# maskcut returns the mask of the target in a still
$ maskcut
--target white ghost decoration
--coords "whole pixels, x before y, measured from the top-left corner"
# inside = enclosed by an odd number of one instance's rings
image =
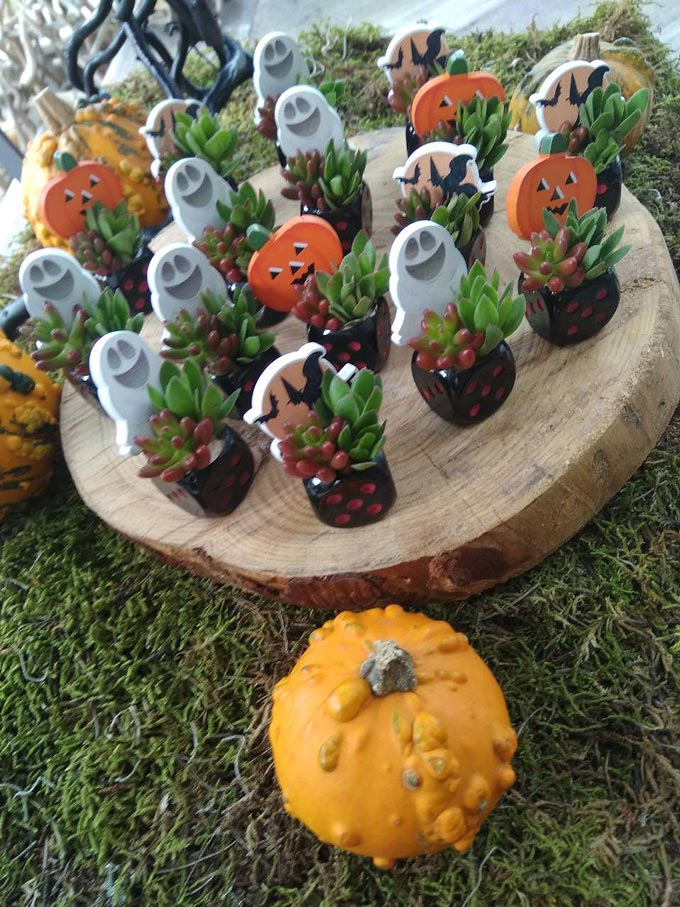
[[[151,303],[155,314],[162,321],[175,321],[181,309],[186,309],[192,316],[202,304],[201,294],[211,292],[220,297],[227,299],[226,284],[220,272],[212,266],[204,254],[194,246],[183,243],[173,243],[154,255],[149,265],[147,279],[151,292]]]
[[[160,391],[160,369],[163,361],[138,334],[130,331],[114,331],[100,338],[92,349],[89,362],[90,373],[97,387],[99,400],[103,408],[116,424],[115,442],[122,457],[138,455],[140,449],[132,442],[135,436],[150,436],[149,418],[155,412],[146,389],[150,385]]]
[[[410,224],[399,233],[390,249],[389,258],[390,279],[389,284],[390,295],[396,308],[396,315],[392,327],[392,342],[399,346],[407,345],[408,340],[419,335],[423,309],[427,308],[442,313],[449,302],[453,301],[453,296],[462,278],[467,272],[465,261],[447,230],[442,226],[430,221],[419,221]]]
[[[72,255],[61,249],[41,249],[27,255],[19,268],[19,282],[25,298],[26,307],[31,317],[44,319],[45,315],[43,304],[47,301],[54,305],[67,327],[72,325],[74,317],[73,308],[77,305],[82,306],[84,300],[95,303],[102,292],[102,288],[93,275],[83,269]]]
[[[174,220],[191,242],[202,237],[205,227],[222,227],[225,223],[217,211],[217,201],[230,205],[233,191],[229,183],[216,173],[210,164],[199,158],[185,158],[176,162],[169,168],[164,185],[165,192]]]
[[[283,32],[269,32],[259,40],[253,55],[253,84],[260,103],[268,97],[276,98],[285,90],[296,85],[299,81],[309,76],[309,70],[295,39]]]
[[[173,138],[173,133],[175,129],[175,114],[179,112],[186,113],[194,117],[198,115],[202,106],[201,102],[193,99],[170,98],[162,101],[155,105],[148,114],[145,125],[139,129],[139,133],[144,137],[149,151],[154,159],[161,159],[173,153],[177,148]]]
[[[336,147],[340,147],[344,141],[343,124],[336,110],[329,105],[325,97],[318,89],[308,86],[297,86],[283,91],[276,104],[274,114],[277,127],[277,137],[283,154],[287,157],[294,156],[298,151],[309,152],[317,150],[324,154],[329,141],[333,140]]]

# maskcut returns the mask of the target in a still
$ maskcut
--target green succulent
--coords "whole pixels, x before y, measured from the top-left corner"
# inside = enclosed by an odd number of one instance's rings
[[[605,170],[621,151],[626,137],[637,124],[649,105],[650,93],[648,87],[637,90],[626,102],[617,83],[610,82],[606,88],[596,87],[588,96],[585,102],[579,109],[579,121],[581,126],[588,131],[589,141],[582,153],[593,165],[597,174]]]
[[[235,152],[238,140],[236,127],[221,127],[217,118],[212,116],[204,107],[199,117],[195,118],[184,112],[176,112],[175,117],[175,129],[173,133],[173,140],[179,152],[172,156],[175,161],[187,157],[197,157],[209,163],[218,175],[226,179],[233,171],[238,161]]]
[[[454,195],[445,203],[438,205],[433,211],[429,219],[445,228],[452,237],[457,247],[464,248],[470,241],[479,228],[480,217],[479,212],[480,193],[475,193],[471,198],[464,194]]]
[[[141,245],[142,233],[139,221],[136,215],[129,211],[125,199],[111,210],[97,200],[85,213],[85,228],[70,239],[70,245],[77,259],[84,269],[96,274],[109,275],[129,264],[135,257]]]
[[[473,145],[477,150],[476,164],[481,172],[491,170],[503,156],[507,149],[506,137],[512,115],[505,110],[504,104],[498,96],[483,98],[476,95],[466,104],[458,102],[455,127],[461,142]]]
[[[299,152],[288,160],[287,165],[282,171],[283,178],[290,184],[281,192],[286,197],[299,199],[305,207],[321,210],[333,210],[351,205],[360,193],[367,159],[367,152],[354,150],[344,144],[337,150],[332,139],[328,144],[323,157],[318,151],[308,152]]]
[[[464,327],[455,304],[449,302],[443,314],[428,309],[424,310],[421,325],[422,334],[417,337],[409,339],[408,345],[417,351],[416,362],[419,367],[428,370],[456,368],[460,370],[466,370],[472,367],[477,360],[477,353],[485,343],[485,334],[480,331],[472,332]]]
[[[522,296],[513,296],[512,285],[508,284],[502,292],[499,289],[500,277],[497,271],[489,278],[484,267],[477,260],[467,274],[462,278],[458,290],[453,295],[461,325],[472,334],[479,333],[484,334],[484,342],[477,352],[477,358],[481,359],[489,353],[505,338],[511,335],[521,324],[524,315],[525,301]]]

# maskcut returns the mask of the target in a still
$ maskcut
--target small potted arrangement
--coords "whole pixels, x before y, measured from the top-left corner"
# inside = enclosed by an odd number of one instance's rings
[[[385,364],[390,353],[390,312],[385,296],[390,281],[386,255],[377,261],[376,250],[368,236],[362,231],[355,237],[350,251],[332,273],[317,270],[297,289],[299,300],[292,310],[293,314],[307,324],[308,339],[323,345],[327,351],[326,359],[338,368],[349,362],[361,369],[368,368],[377,373]]]
[[[510,283],[501,293],[499,286],[500,278],[496,270],[490,279],[480,262],[475,262],[469,273],[462,278],[454,302],[448,304],[442,315],[427,309],[423,312],[422,335],[407,341],[414,350],[411,366],[414,381],[424,400],[443,419],[463,425],[478,423],[492,414],[505,402],[514,385],[516,368],[512,351],[505,341],[519,326],[525,313],[523,296],[513,296]]]
[[[83,268],[92,274],[105,286],[122,292],[133,311],[145,314],[151,312],[150,292],[147,280],[147,272],[152,253],[143,243],[143,233],[137,216],[129,210],[125,199],[112,209],[97,201],[85,212],[85,229],[74,235],[69,242],[74,255]]]
[[[384,423],[379,423],[378,414],[382,401],[381,381],[372,371],[365,369],[355,374],[350,383],[328,371],[323,376],[320,397],[304,423],[290,427],[289,433],[278,443],[279,455],[288,474],[302,479],[310,502],[318,518],[328,526],[351,528],[375,522],[385,516],[396,498],[395,488],[383,449],[385,441]]]
[[[620,298],[620,286],[613,266],[626,255],[631,247],[619,245],[624,232],[623,225],[605,239],[607,220],[606,211],[601,208],[591,209],[579,218],[576,200],[571,199],[564,227],[547,208],[543,214],[545,230],[531,234],[531,251],[514,253],[514,259],[521,271],[520,286],[526,300],[526,317],[533,330],[545,339],[559,345],[581,342],[599,332],[616,312]]]
[[[445,203],[434,201],[428,188],[424,186],[423,190],[411,189],[407,197],[402,197],[397,200],[398,211],[395,215],[396,224],[392,228],[392,233],[396,236],[408,224],[421,220],[430,220],[443,226],[451,235],[456,246],[463,256],[469,270],[477,259],[484,265],[486,258],[486,235],[480,224],[480,192],[470,196],[464,194],[454,195]]]
[[[84,300],[82,307],[76,305],[72,322],[68,324],[54,305],[48,301],[43,304],[44,317],[32,319],[23,326],[21,332],[23,337],[36,345],[31,355],[38,369],[45,371],[55,371],[61,369],[66,379],[90,402],[99,406],[96,386],[89,373],[89,359],[92,348],[99,338],[113,331],[126,330],[139,334],[145,318],[141,312],[132,315],[127,300],[120,290],[105,289],[96,302]]]
[[[221,515],[231,513],[244,499],[253,479],[255,468],[252,454],[246,443],[225,422],[238,396],[238,390],[227,397],[210,381],[196,361],[188,359],[180,369],[172,362],[164,361],[160,371],[161,391],[149,386],[148,393],[156,413],[150,420],[151,435],[144,437],[136,436],[134,442],[147,457],[148,463],[138,472],[141,477],[155,479],[166,496],[182,505],[185,495],[190,496],[200,508],[203,515]],[[175,494],[168,484],[177,485],[179,493]]]
[[[423,143],[414,128],[410,116],[412,102],[419,89],[430,79],[431,73],[426,65],[417,66],[414,71],[402,76],[393,74],[391,87],[387,99],[390,106],[395,112],[405,116],[405,138],[407,157]]]
[[[348,252],[357,233],[362,229],[370,236],[372,225],[372,207],[370,191],[363,178],[367,160],[367,152],[354,150],[345,144],[337,150],[332,139],[326,148],[325,155],[321,155],[318,151],[298,153],[295,157],[289,158],[286,165],[282,170],[282,175],[289,185],[282,190],[284,197],[300,201],[300,213],[315,215],[327,221],[336,231],[341,241],[344,252]]]
[[[238,391],[234,407],[240,418],[251,408],[253,388],[262,371],[280,355],[274,345],[276,333],[261,330],[257,322],[258,309],[249,287],[235,288],[231,303],[211,293],[202,294],[202,307],[193,315],[186,310],[181,310],[176,320],[165,324],[166,331],[161,356],[170,360],[186,360],[191,358],[199,364],[224,393],[230,395]]]
[[[212,116],[204,106],[197,119],[188,113],[178,111],[175,115],[175,129],[172,136],[176,147],[175,152],[162,160],[161,172],[165,173],[174,162],[189,157],[198,157],[210,164],[214,171],[236,189],[237,184],[232,175],[235,168],[239,161],[239,156],[235,154],[239,136],[235,127],[222,127],[217,117]]]

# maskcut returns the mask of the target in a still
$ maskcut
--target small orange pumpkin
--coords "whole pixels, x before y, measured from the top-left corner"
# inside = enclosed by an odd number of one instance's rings
[[[503,87],[499,80],[488,71],[468,71],[468,65],[463,51],[459,50],[448,59],[447,72],[428,81],[417,92],[413,100],[411,110],[411,120],[417,134],[421,135],[436,129],[440,121],[453,123],[456,118],[458,101],[466,105],[477,95],[487,98],[497,95],[503,103],[506,98]]]
[[[562,224],[566,219],[568,205],[572,199],[576,199],[579,215],[593,208],[596,196],[597,178],[593,166],[585,157],[567,155],[565,137],[558,133],[549,133],[542,139],[538,158],[531,160],[516,172],[508,188],[506,207],[508,222],[514,233],[528,240],[533,232],[544,229],[543,210],[547,207]]]
[[[308,826],[321,840],[371,858],[378,867],[391,868],[395,860],[452,847],[460,851],[467,849],[498,800],[516,779],[510,761],[516,749],[516,736],[511,726],[503,694],[492,673],[463,636],[444,621],[433,621],[422,614],[406,613],[398,604],[359,613],[343,612],[312,633],[309,646],[290,673],[275,686],[270,735],[276,773],[287,811]]]
[[[252,255],[247,272],[248,282],[256,298],[264,305],[277,311],[290,311],[298,301],[296,285],[302,285],[307,277],[316,270],[333,272],[333,265],[339,265],[343,255],[341,242],[335,230],[322,218],[312,215],[301,215],[287,221]],[[255,234],[249,230],[248,237],[252,242]]]
[[[115,172],[109,166],[93,161],[77,162],[73,156],[65,152],[55,152],[54,161],[59,173],[44,185],[38,198],[38,215],[48,230],[65,239],[69,239],[85,228],[85,213],[96,201],[100,201],[106,208],[113,209],[124,198],[122,186]]]

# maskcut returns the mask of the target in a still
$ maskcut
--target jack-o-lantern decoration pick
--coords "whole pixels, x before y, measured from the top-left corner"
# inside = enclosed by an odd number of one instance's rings
[[[595,88],[607,86],[609,67],[603,60],[586,61],[578,60],[567,62],[559,66],[544,79],[536,93],[531,95],[529,100],[535,106],[537,120],[541,128],[540,137],[549,132],[562,132],[566,122],[572,128],[578,123],[580,107]]]
[[[484,195],[494,194],[496,190],[496,180],[482,182],[476,162],[477,150],[475,146],[466,143],[457,145],[447,142],[431,142],[417,148],[408,158],[404,166],[396,168],[393,173],[393,178],[400,183],[402,194],[407,198],[412,188],[420,192],[426,188],[430,192],[431,198],[439,200],[449,200],[453,195],[465,194],[471,197],[479,192]]]
[[[444,36],[444,28],[433,29],[408,27],[397,32],[390,42],[384,55],[377,60],[377,65],[382,68],[391,84],[397,79],[403,79],[416,76],[421,67],[426,67],[431,74],[444,67],[449,52]]]
[[[429,80],[419,89],[414,98],[411,109],[411,118],[415,131],[419,135],[435,130],[440,122],[452,124],[456,121],[458,103],[467,104],[477,95],[486,98],[497,96],[504,102],[505,96],[503,86],[495,76],[485,71],[468,71],[468,65],[463,52],[459,50],[448,59],[446,73]]]
[[[541,143],[539,156],[526,164],[516,172],[508,188],[507,201],[507,215],[510,228],[520,237],[529,239],[532,233],[543,229],[543,210],[547,208],[562,224],[566,219],[569,202],[574,199],[581,215],[593,207],[596,195],[597,179],[593,165],[584,157],[566,154],[566,140],[561,133],[553,133],[544,137]]]
[[[96,201],[100,201],[105,207],[113,209],[124,197],[121,183],[115,172],[109,166],[93,161],[77,162],[73,156],[65,152],[56,152],[53,158],[59,173],[45,184],[41,191],[38,202],[38,212],[40,220],[51,232],[65,239],[69,239],[85,228],[85,213]]]
[[[264,305],[274,310],[288,312],[298,301],[296,286],[303,284],[308,276],[318,270],[333,272],[333,266],[338,266],[343,256],[342,245],[335,230],[322,218],[312,215],[302,215],[290,219],[264,241],[252,256],[248,267],[247,278],[255,297]],[[261,242],[256,224],[247,233],[249,241],[253,246]]]

